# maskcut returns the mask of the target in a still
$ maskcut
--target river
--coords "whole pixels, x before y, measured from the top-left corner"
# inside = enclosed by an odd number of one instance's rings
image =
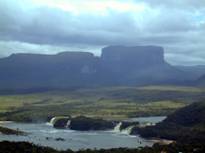
[[[154,141],[144,139],[138,136],[132,136],[125,132],[120,132],[116,130],[106,131],[89,131],[85,132],[77,131],[66,129],[54,129],[51,125],[47,123],[35,124],[27,124],[21,123],[10,122],[2,124],[3,126],[14,129],[18,129],[25,132],[30,133],[26,136],[4,135],[0,134],[0,141],[8,140],[9,141],[26,141],[31,142],[35,144],[43,146],[48,146],[60,150],[73,149],[71,150],[88,149],[86,148],[93,149],[103,149],[125,147],[130,148],[134,148],[153,145]],[[148,122],[154,124],[163,120],[166,117],[146,117],[142,118],[133,118],[129,120],[142,122]]]

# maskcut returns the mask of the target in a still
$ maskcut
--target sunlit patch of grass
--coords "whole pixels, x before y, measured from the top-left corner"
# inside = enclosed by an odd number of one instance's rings
[[[146,90],[152,90],[167,91],[171,91],[186,92],[205,92],[205,88],[194,87],[190,86],[143,86],[145,87],[141,87],[137,89]]]
[[[162,115],[166,115],[172,112],[177,109],[182,107],[190,103],[198,100],[198,98],[205,98],[205,93],[202,89],[188,87],[187,89],[184,87],[152,86],[147,87],[118,87],[87,89],[83,89],[72,91],[55,91],[29,94],[11,95],[0,96],[0,119],[8,119],[19,120],[27,118],[28,120],[31,118],[46,120],[49,116],[64,115],[70,115],[74,116],[78,115],[82,115],[106,118],[107,119],[118,118],[116,119],[125,118],[139,116]],[[9,114],[5,114],[5,112],[12,112]]]

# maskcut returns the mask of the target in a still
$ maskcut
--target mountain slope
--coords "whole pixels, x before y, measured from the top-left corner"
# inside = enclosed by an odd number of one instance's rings
[[[198,79],[204,75],[205,75],[205,66],[203,65],[198,65],[194,66],[176,66],[178,69],[187,73],[191,76],[189,77],[193,79],[193,80],[197,80]]]
[[[194,103],[190,105],[180,109],[174,113],[169,116],[163,121],[155,126],[153,126],[142,128],[137,128],[133,129],[132,134],[134,134],[139,133],[141,136],[146,137],[156,137],[168,139],[175,140],[182,142],[193,143],[201,142],[205,142],[205,102],[197,102],[199,103]]]
[[[196,84],[199,86],[203,86],[201,87],[205,86],[205,75],[203,75],[198,79],[196,80]]]

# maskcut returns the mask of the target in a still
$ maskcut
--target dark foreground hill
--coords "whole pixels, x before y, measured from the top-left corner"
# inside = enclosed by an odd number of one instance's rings
[[[184,83],[190,80],[189,75],[185,72],[167,63],[164,59],[164,52],[162,47],[154,46],[137,46],[133,47],[117,46],[110,46],[102,49],[102,53],[101,57],[97,57],[88,52],[65,52],[54,55],[30,54],[14,54],[6,58],[0,59],[0,90],[11,89],[13,90],[18,89],[57,89],[68,88],[101,86],[124,85],[138,85],[161,84],[175,84]]]
[[[25,142],[11,142],[3,141],[5,142],[0,142],[0,153],[177,153],[181,152],[186,153],[204,153],[205,149],[205,145],[204,144],[194,145],[189,145],[178,143],[174,143],[169,145],[165,145],[155,144],[151,147],[147,147],[135,149],[121,148],[110,149],[104,150],[106,149],[96,150],[89,150],[91,149],[76,151],[69,150],[65,151],[58,151],[51,148],[46,147],[42,147],[38,146]]]
[[[179,142],[199,144],[201,143],[205,144],[205,102],[197,102],[199,103],[194,103],[190,105],[180,109],[174,113],[168,116],[163,122],[159,123],[155,126],[152,126],[144,128],[137,128],[133,129],[133,134],[139,133],[141,136],[146,137],[157,137],[166,139],[175,140]]]

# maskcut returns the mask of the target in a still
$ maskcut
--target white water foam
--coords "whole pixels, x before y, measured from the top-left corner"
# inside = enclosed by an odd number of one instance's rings
[[[131,126],[127,127],[127,128],[122,130],[121,133],[128,135],[130,135],[131,131],[132,130],[134,126]]]
[[[121,131],[120,128],[122,124],[122,122],[120,122],[115,126],[113,131],[116,132],[116,133]]]

